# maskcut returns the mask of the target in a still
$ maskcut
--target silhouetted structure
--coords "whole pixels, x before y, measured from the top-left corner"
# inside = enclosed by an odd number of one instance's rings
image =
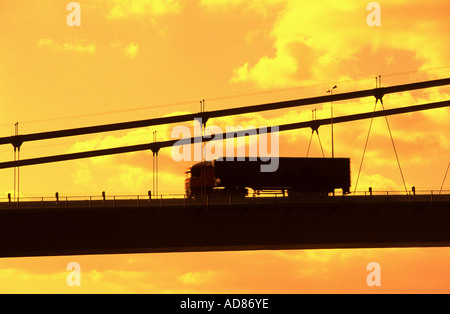
[[[223,158],[217,159],[210,162],[203,162],[193,165],[186,173],[187,177],[185,184],[187,197],[202,197],[202,187],[206,195],[219,196],[225,196],[230,194],[244,196],[248,194],[248,188],[258,192],[275,191],[287,192],[289,196],[308,194],[331,193],[340,188],[345,194],[350,192],[350,158],[306,158],[274,157],[267,161],[254,157],[246,157],[241,160],[235,157],[230,160]],[[270,164],[276,165],[276,171],[268,172],[263,172],[262,167]]]
[[[21,203],[19,208],[13,203],[0,203],[0,257],[48,256],[65,255],[216,251],[306,249],[345,248],[424,247],[450,246],[450,195],[384,195],[374,196],[324,196],[232,199],[216,200],[217,204],[192,201],[184,199],[172,200],[124,200],[71,201]]]

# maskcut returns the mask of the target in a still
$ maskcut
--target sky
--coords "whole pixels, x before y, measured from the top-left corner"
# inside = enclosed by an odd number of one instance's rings
[[[450,77],[449,1],[379,1],[381,26],[368,26],[369,1],[233,0],[101,0],[79,1],[81,26],[68,26],[68,1],[55,0],[0,1],[0,137],[13,135],[15,122],[19,122],[19,133],[23,134],[199,112],[202,99],[207,111],[324,95],[336,84],[335,93],[374,88],[380,74],[382,87]],[[450,250],[446,248],[319,250],[151,254],[0,259],[0,292],[7,293],[209,293],[450,293]],[[100,195],[103,190],[109,195],[146,195],[152,188],[152,152],[136,153],[20,168],[20,198],[52,197],[56,191],[63,197]],[[450,190],[450,182],[443,180],[449,161],[450,142],[448,138],[450,111],[446,108],[389,117],[388,120],[408,191],[415,185],[417,191]],[[334,125],[335,155],[351,159],[353,189],[359,171],[357,191],[402,191],[404,186],[385,119],[375,119],[368,138],[369,120]],[[159,140],[171,139],[174,124],[154,127],[30,143],[22,145],[21,159],[151,142],[155,130]],[[311,106],[213,119],[207,122],[223,129],[227,126],[266,126],[311,120],[311,110],[316,110],[317,118],[330,118],[330,103]],[[188,161],[174,162],[170,147],[159,153],[159,193],[183,195],[184,171],[193,163]],[[450,87],[446,86],[384,96],[385,109],[449,100]],[[305,156],[311,135],[310,128],[279,134],[280,156]],[[374,111],[375,102],[373,97],[332,103],[335,116]],[[0,201],[14,191],[13,169],[0,170]],[[66,265],[75,261],[81,265],[82,283],[80,287],[68,287]],[[374,261],[381,265],[382,286],[368,287],[366,265]],[[326,157],[331,155],[331,128],[324,125],[318,130]],[[0,161],[11,161],[14,157],[12,146],[0,146]],[[319,142],[314,136],[309,156],[321,156]],[[362,154],[368,137],[367,149],[361,168]]]

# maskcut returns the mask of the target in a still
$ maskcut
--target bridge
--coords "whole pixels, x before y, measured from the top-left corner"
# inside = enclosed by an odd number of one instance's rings
[[[229,197],[192,200],[180,197],[162,197],[154,200],[144,196],[124,197],[48,198],[18,202],[0,202],[0,257],[52,256],[67,255],[221,251],[352,248],[417,247],[450,246],[450,193],[431,192],[398,194],[390,192],[354,195],[313,195],[306,197],[277,196],[236,198]]]
[[[405,191],[401,193],[386,192],[382,193],[367,192],[361,193],[355,192],[345,195],[303,195],[293,196],[279,195],[240,197],[231,196],[219,198],[207,197],[197,200],[171,196],[144,196],[122,197],[106,196],[77,198],[60,196],[28,200],[9,197],[0,201],[0,257],[52,256],[67,255],[145,253],[219,251],[352,248],[415,247],[450,246],[450,193],[443,191],[408,191],[405,185]],[[82,128],[0,138],[0,144],[12,144],[16,152],[28,141],[36,141],[185,121],[200,117],[204,121],[216,117],[271,110],[370,96],[382,103],[384,94],[450,84],[449,78],[444,79],[313,98],[188,115]],[[131,146],[21,160],[1,162],[0,169],[12,168],[146,150],[151,150],[155,155],[161,148],[209,141],[214,139],[201,137],[176,141],[172,140]],[[309,127],[315,131],[322,125],[345,122],[446,107],[450,106],[450,100],[387,110],[377,111],[354,115],[282,125],[275,128],[280,132]],[[230,135],[247,137],[247,133],[237,131]],[[273,132],[270,127],[263,132]],[[259,135],[262,129],[255,129]]]

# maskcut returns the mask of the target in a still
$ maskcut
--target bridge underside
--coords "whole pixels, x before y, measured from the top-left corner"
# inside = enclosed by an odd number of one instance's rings
[[[348,248],[425,247],[450,246],[450,202],[431,202],[427,201],[395,202],[388,201],[372,202],[348,202],[334,201],[325,203],[239,204],[231,206],[226,205],[150,206],[113,206],[102,204],[90,208],[57,206],[42,208],[17,208],[12,205],[0,211],[0,257],[52,256],[67,255],[146,253],[217,251],[311,249]]]

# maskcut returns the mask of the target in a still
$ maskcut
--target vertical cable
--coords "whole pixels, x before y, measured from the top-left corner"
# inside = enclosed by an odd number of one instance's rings
[[[309,153],[312,140],[314,132],[314,130],[312,130],[310,139],[306,155],[307,158],[309,154]]]
[[[369,138],[371,131],[372,126],[373,124],[374,116],[376,109],[377,105],[377,101],[376,101],[372,116],[369,128],[368,133],[365,144],[363,152],[363,154],[360,165],[354,190],[354,195],[356,195],[356,191],[359,180],[360,175],[362,168],[366,150],[367,148]]]
[[[314,133],[315,132],[317,133],[318,139],[322,154],[323,158],[325,158],[325,156],[323,148],[318,130],[318,126],[311,126],[312,131],[308,147],[306,157],[308,157]],[[316,119],[316,109],[312,110],[312,121],[315,121]]]
[[[15,165],[14,170],[14,201],[17,201],[18,199],[18,193],[19,193],[18,191],[16,195],[16,192],[18,188],[18,181],[19,169],[17,165]],[[20,147],[17,146],[17,144],[14,144],[14,160],[15,162],[19,159],[18,158],[20,159]],[[18,136],[18,122],[16,122],[15,125],[15,136]],[[19,149],[19,152],[16,151]],[[19,157],[16,155],[19,154]]]
[[[203,120],[203,115],[201,115],[202,119],[201,124],[201,134],[202,138],[201,149],[200,173],[201,189],[201,199],[203,200],[204,197],[206,197],[206,177],[205,179],[206,173],[206,165],[204,157],[204,147],[205,143],[203,141],[205,123]],[[200,110],[202,114],[205,110],[205,101],[204,99],[200,101]]]
[[[16,201],[16,165],[14,167],[14,201]],[[15,146],[14,149],[14,159],[15,165],[16,163],[16,150],[17,150]]]
[[[156,177],[155,170],[156,166],[155,159],[155,153],[153,149],[152,151],[152,156],[153,154],[152,163],[152,182],[153,194],[156,195],[157,195],[156,192],[155,175]],[[155,132],[153,132],[153,142],[155,142]]]
[[[444,177],[439,193],[440,195],[443,189],[443,187],[445,183],[446,179],[450,166],[450,162],[449,162],[446,172],[444,176]]]
[[[397,152],[394,141],[393,137],[388,120],[387,116],[385,116],[385,118],[390,136],[394,151],[397,161],[402,179],[404,187],[406,194],[408,194],[408,193],[404,177],[402,170]],[[381,102],[383,110],[384,112],[385,108],[382,99]]]
[[[17,202],[19,202],[20,198],[20,166],[17,166]],[[18,147],[18,156],[17,158],[19,162],[20,160],[20,147]]]
[[[325,156],[322,144],[320,138],[320,136],[318,130],[316,130],[316,131],[318,138],[318,139],[322,153],[323,158],[325,158]]]

